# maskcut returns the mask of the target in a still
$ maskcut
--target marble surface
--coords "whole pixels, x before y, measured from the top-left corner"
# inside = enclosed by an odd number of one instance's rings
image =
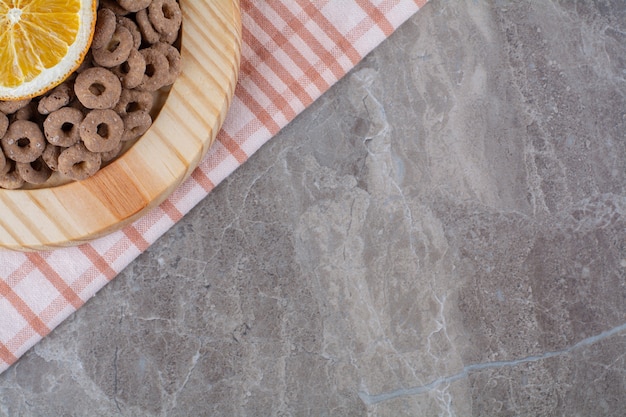
[[[98,295],[0,377],[0,416],[624,416],[626,393],[626,6],[624,0],[535,1],[434,0],[261,150]]]

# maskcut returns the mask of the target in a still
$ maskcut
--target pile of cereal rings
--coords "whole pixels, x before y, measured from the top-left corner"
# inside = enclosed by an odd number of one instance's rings
[[[117,157],[127,144],[143,135],[152,124],[153,107],[157,96],[173,83],[181,71],[180,52],[176,46],[182,21],[180,6],[176,0],[100,0],[95,31],[90,51],[77,71],[61,84],[40,97],[17,101],[0,101],[0,188],[17,189],[29,184],[45,184],[56,170],[70,180],[83,180],[95,174],[103,165]]]

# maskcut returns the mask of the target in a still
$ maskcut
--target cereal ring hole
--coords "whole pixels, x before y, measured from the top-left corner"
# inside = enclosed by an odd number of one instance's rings
[[[156,72],[156,68],[154,64],[152,63],[147,63],[145,73],[147,77],[152,77],[154,76]]]
[[[16,140],[16,142],[17,146],[21,148],[25,148],[29,146],[30,144],[30,139],[24,137]]]
[[[104,123],[100,123],[97,127],[97,129],[96,131],[98,135],[105,139],[109,137],[109,129],[108,124]]]
[[[127,75],[130,72],[131,68],[128,62],[129,61],[126,61],[120,65],[120,71],[123,75]]]
[[[88,163],[87,161],[81,161],[77,162],[72,165],[72,169],[75,170],[82,171],[87,169],[89,164]]]
[[[162,6],[162,12],[164,17],[169,20],[175,17],[176,13],[175,14],[176,10],[168,4],[166,3],[165,2]]]
[[[142,104],[136,101],[131,101],[133,102],[129,102],[127,106],[125,108],[126,113],[130,113],[136,111],[142,110],[143,109]]]
[[[106,87],[102,84],[97,82],[90,85],[89,88],[90,93],[94,95],[95,96],[100,96],[106,91]]]
[[[61,126],[61,131],[65,133],[70,133],[75,126],[73,123],[68,122],[64,122]]]
[[[107,44],[106,49],[110,52],[115,52],[119,47],[121,43],[119,39],[115,38],[112,38],[110,42]]]
[[[34,161],[30,162],[30,164],[31,168],[35,171],[40,172],[44,169],[44,164],[41,158],[39,158]]]

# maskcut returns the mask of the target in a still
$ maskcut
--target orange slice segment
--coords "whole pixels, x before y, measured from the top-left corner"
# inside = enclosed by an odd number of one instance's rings
[[[0,100],[17,100],[41,95],[62,82],[80,65],[90,47],[96,19],[97,0],[0,0]]]

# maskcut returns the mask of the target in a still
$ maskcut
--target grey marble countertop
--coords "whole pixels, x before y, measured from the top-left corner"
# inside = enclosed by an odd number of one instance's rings
[[[623,0],[481,1],[434,0],[248,161],[100,293],[0,377],[0,415],[13,416],[623,416],[626,405],[626,4]]]

